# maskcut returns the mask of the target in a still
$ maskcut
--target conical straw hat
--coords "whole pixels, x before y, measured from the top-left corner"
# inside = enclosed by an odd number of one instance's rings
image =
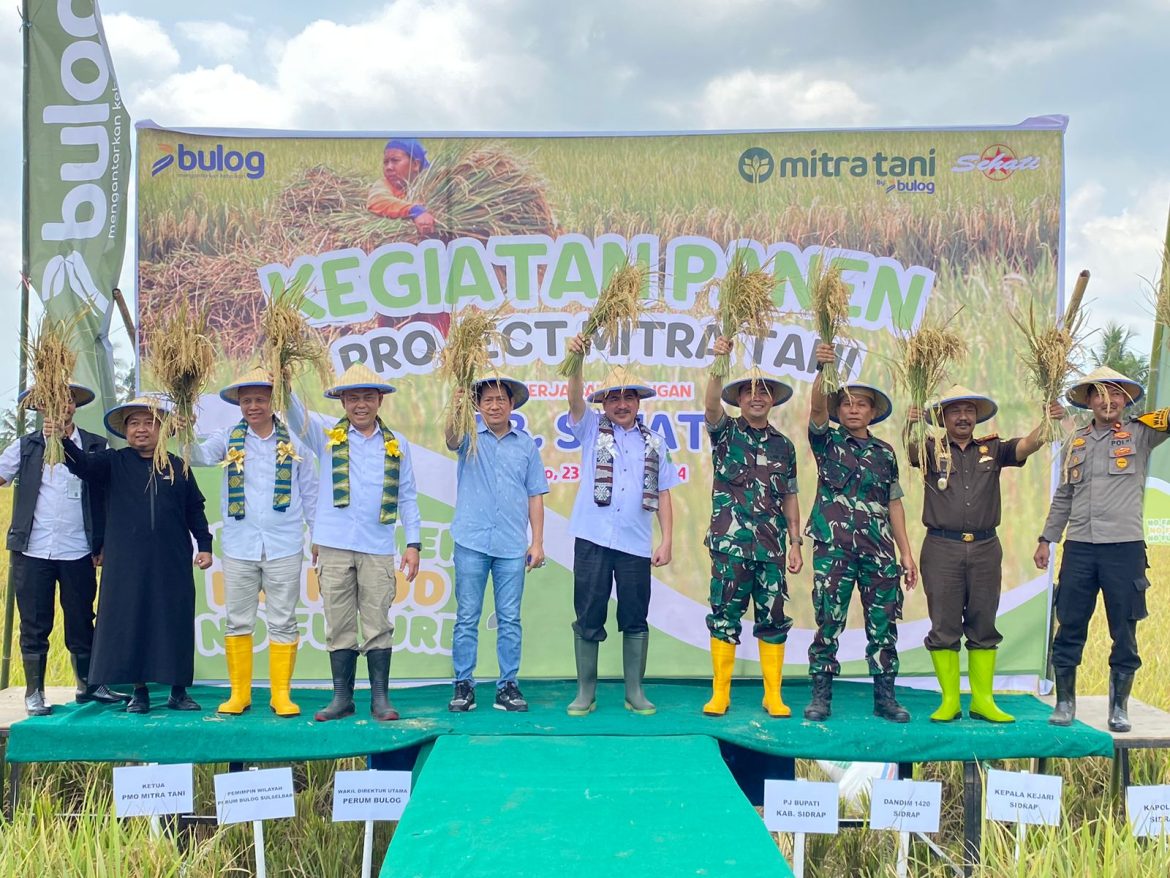
[[[385,381],[364,365],[360,363],[355,363],[348,368],[340,378],[337,384],[325,391],[325,397],[335,399],[339,399],[342,392],[346,390],[369,389],[376,390],[384,394],[395,392],[396,388]]]
[[[153,412],[156,419],[161,420],[162,414],[169,412],[171,408],[170,400],[162,396],[153,396],[143,395],[115,407],[106,412],[104,420],[107,430],[120,438],[125,439],[125,424],[128,417],[135,411],[145,410]]]
[[[477,394],[480,386],[497,384],[506,386],[511,390],[512,406],[513,410],[517,409],[524,405],[529,399],[530,394],[527,385],[523,382],[516,379],[504,376],[493,376],[480,379],[474,382],[473,387]]]
[[[927,406],[924,416],[927,423],[937,426],[943,426],[943,413],[946,406],[960,401],[973,403],[976,408],[976,423],[981,423],[993,417],[998,409],[998,405],[990,398],[982,394],[977,393],[961,385],[956,384],[949,388],[941,398],[936,402]]]
[[[1121,388],[1129,397],[1129,404],[1135,403],[1143,397],[1143,388],[1139,383],[1116,371],[1106,366],[1100,366],[1070,386],[1066,392],[1066,397],[1071,404],[1082,409],[1089,408],[1087,397],[1091,388],[1100,385],[1115,385]]]
[[[80,408],[92,402],[96,397],[95,392],[89,388],[79,384],[71,383],[69,385],[76,408]],[[30,386],[19,394],[17,398],[17,404],[23,403],[26,398],[32,393],[33,387]]]
[[[238,404],[241,389],[245,387],[273,387],[273,381],[271,375],[267,370],[257,367],[245,373],[234,382],[221,390],[219,396],[226,402]]]
[[[828,407],[830,420],[839,423],[838,410],[841,402],[847,394],[862,395],[871,398],[875,407],[875,414],[870,423],[871,426],[888,418],[892,411],[892,403],[888,396],[882,391],[873,386],[861,383],[851,383],[829,398]]]
[[[793,388],[775,378],[765,375],[757,366],[742,376],[728,383],[723,387],[721,395],[722,400],[729,405],[738,407],[740,390],[743,385],[751,383],[759,383],[767,387],[773,401],[773,407],[779,406],[789,400],[793,394]]]
[[[588,396],[588,401],[594,403],[602,402],[609,393],[619,390],[632,389],[636,391],[640,399],[646,399],[656,396],[655,391],[649,386],[640,381],[624,366],[614,366],[609,371],[598,388]]]

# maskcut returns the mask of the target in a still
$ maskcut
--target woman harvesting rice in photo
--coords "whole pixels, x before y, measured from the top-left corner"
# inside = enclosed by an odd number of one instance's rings
[[[367,202],[368,210],[383,217],[394,219],[409,219],[413,221],[420,235],[428,238],[435,232],[435,218],[425,204],[415,203],[408,197],[409,188],[414,177],[430,166],[425,149],[418,140],[411,138],[392,138],[386,144],[382,160],[383,179],[371,189]]]

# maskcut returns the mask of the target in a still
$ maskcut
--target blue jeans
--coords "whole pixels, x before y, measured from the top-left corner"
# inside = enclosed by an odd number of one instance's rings
[[[457,607],[453,638],[452,655],[456,681],[470,681],[474,685],[474,673],[478,648],[478,630],[489,572],[492,578],[497,624],[497,656],[500,674],[497,686],[516,681],[521,657],[521,633],[520,614],[525,572],[525,557],[511,558],[498,558],[456,544],[454,550],[455,592]]]

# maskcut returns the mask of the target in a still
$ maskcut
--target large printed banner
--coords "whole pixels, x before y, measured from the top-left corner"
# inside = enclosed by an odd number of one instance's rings
[[[98,403],[77,413],[77,421],[94,432],[103,433],[102,412],[114,403],[113,355],[108,336],[114,305],[112,291],[118,281],[125,251],[126,195],[130,172],[130,119],[121,99],[96,3],[92,0],[34,0],[26,4],[28,57],[26,117],[27,211],[25,226],[28,283],[38,293],[48,317],[74,327],[73,346],[79,354],[74,378],[97,392]]]
[[[1170,453],[1170,449],[1161,446],[1152,453],[1144,501],[1145,535],[1147,544],[1170,544]],[[1163,325],[1155,322],[1151,353],[1151,368],[1148,384],[1148,398],[1143,401],[1143,406],[1147,411],[1170,405],[1170,355],[1167,350],[1170,340]],[[1168,221],[1161,272],[1155,294],[1159,302],[1170,296],[1170,221]]]
[[[447,391],[433,375],[453,308],[502,308],[500,370],[527,381],[533,398],[515,417],[540,445],[550,484],[545,548],[551,563],[528,576],[524,600],[524,676],[572,676],[572,544],[566,525],[579,480],[580,452],[567,426],[566,388],[554,373],[610,272],[628,258],[653,268],[647,295],[656,305],[630,335],[599,339],[586,366],[586,383],[601,380],[609,362],[627,362],[658,391],[642,408],[646,423],[663,434],[685,482],[675,491],[674,562],[654,572],[650,674],[709,675],[706,622],[710,564],[702,542],[710,514],[711,466],[701,404],[715,334],[708,283],[723,273],[736,249],[775,269],[781,318],[767,338],[736,347],[735,371],[753,362],[797,388],[773,420],[797,445],[802,512],[807,515],[817,476],[805,434],[816,337],[809,315],[809,275],[830,260],[852,289],[852,345],[840,348],[851,375],[887,388],[898,342],[928,315],[962,331],[972,352],[952,378],[996,396],[1001,410],[986,430],[1019,436],[1038,423],[1041,408],[1025,386],[1016,354],[1022,342],[1006,311],[1056,308],[1060,275],[1063,117],[1003,128],[629,136],[421,137],[412,162],[383,151],[389,137],[138,128],[140,346],[146,351],[160,316],[186,296],[210,308],[223,353],[219,387],[249,364],[266,295],[299,280],[311,291],[306,313],[328,340],[336,370],[361,361],[400,388],[382,407],[386,420],[413,443],[424,522],[421,574],[412,585],[400,579],[393,608],[396,677],[448,678],[455,608],[450,523],[456,495],[455,462],[443,443],[441,418]],[[1045,451],[1022,469],[1004,474],[1004,582],[1000,673],[1033,675],[1044,669],[1050,582],[1030,562],[1050,491],[1050,457]],[[199,577],[198,676],[223,677],[224,591],[220,563]],[[305,571],[299,677],[328,677],[321,598],[313,572]],[[789,664],[802,665],[812,635],[811,546],[806,546],[806,571],[789,582]],[[907,595],[900,635],[904,673],[930,673],[921,643],[929,625],[921,589]],[[865,674],[865,638],[856,606],[840,650],[846,673]],[[922,481],[903,468],[912,542],[921,543]],[[198,422],[202,433],[237,421],[238,411],[208,396]],[[481,634],[479,674],[495,672],[495,623],[489,599]],[[332,419],[341,413],[310,377],[297,390],[307,405]],[[900,448],[905,398],[895,391],[896,415],[876,432]],[[743,673],[758,673],[749,612],[740,656]],[[200,475],[211,511],[218,511],[220,469]],[[620,647],[602,648],[603,673],[620,673]]]

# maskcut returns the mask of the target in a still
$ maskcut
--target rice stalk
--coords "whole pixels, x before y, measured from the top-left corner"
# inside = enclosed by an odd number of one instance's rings
[[[945,324],[941,325],[924,320],[917,330],[898,338],[896,355],[891,361],[895,382],[905,390],[909,398],[909,404],[920,412],[918,420],[911,425],[906,437],[908,451],[912,449],[919,461],[925,461],[931,432],[925,417],[928,401],[934,397],[952,365],[967,356],[968,348],[964,339]],[[940,471],[945,472],[942,465],[948,455],[946,443],[938,440],[935,444],[936,462]]]
[[[627,262],[616,270],[602,290],[583,327],[582,334],[589,339],[600,332],[609,338],[616,338],[623,332],[632,332],[639,319],[652,305],[642,297],[649,274],[649,267],[643,264]],[[562,377],[567,378],[581,371],[585,353],[568,352],[557,373]]]
[[[765,338],[781,315],[773,298],[776,281],[775,275],[762,268],[749,269],[745,250],[737,250],[725,276],[707,285],[719,288],[717,318],[722,336],[732,340],[738,336],[745,340]],[[730,355],[718,355],[710,368],[710,375],[723,380],[730,374]]]
[[[57,432],[45,438],[44,462],[50,466],[63,463],[64,454],[60,429],[69,419],[69,407],[74,402],[70,383],[76,366],[77,354],[70,343],[77,325],[87,314],[82,310],[70,318],[60,321],[51,319],[47,314],[42,317],[35,340],[26,342],[27,359],[32,380],[30,392],[22,403],[22,407],[40,412],[44,420],[56,424]]]
[[[474,455],[477,443],[476,412],[474,385],[491,367],[489,345],[495,343],[503,350],[503,338],[497,326],[502,308],[489,312],[473,307],[467,307],[453,315],[444,347],[437,356],[436,373],[451,386],[451,395],[446,407],[446,415],[456,434],[469,436],[469,453]]]
[[[145,365],[160,389],[171,401],[173,408],[163,416],[153,460],[155,472],[169,476],[171,468],[166,442],[174,435],[179,438],[185,473],[189,467],[189,450],[194,441],[195,408],[215,367],[216,357],[216,343],[209,329],[207,307],[196,307],[192,313],[187,299],[181,296],[178,306],[159,322]]]
[[[306,283],[297,281],[288,286],[274,289],[261,317],[261,330],[264,338],[261,357],[261,362],[273,379],[272,406],[274,411],[286,412],[292,393],[292,383],[297,374],[307,368],[315,369],[323,385],[328,385],[331,377],[330,353],[321,335],[309,326],[302,309],[306,296]]]
[[[1154,313],[1155,323],[1165,327],[1170,327],[1170,225],[1168,225],[1168,237],[1163,249],[1161,264],[1160,275],[1157,283],[1154,287]]]
[[[1069,311],[1061,321],[1037,316],[1034,302],[1030,302],[1026,318],[1010,309],[1008,314],[1024,336],[1025,349],[1020,358],[1028,374],[1029,382],[1040,396],[1045,409],[1060,398],[1071,374],[1075,371],[1085,314],[1079,311]],[[1043,422],[1042,436],[1044,442],[1058,441],[1063,434],[1060,424],[1046,417]]]
[[[814,321],[821,343],[834,345],[838,337],[842,336],[849,322],[850,291],[841,278],[840,269],[833,267],[823,268],[824,263],[816,269],[811,287],[811,306]],[[844,386],[838,365],[835,361],[824,365],[821,371],[821,390],[827,396],[831,396]]]

